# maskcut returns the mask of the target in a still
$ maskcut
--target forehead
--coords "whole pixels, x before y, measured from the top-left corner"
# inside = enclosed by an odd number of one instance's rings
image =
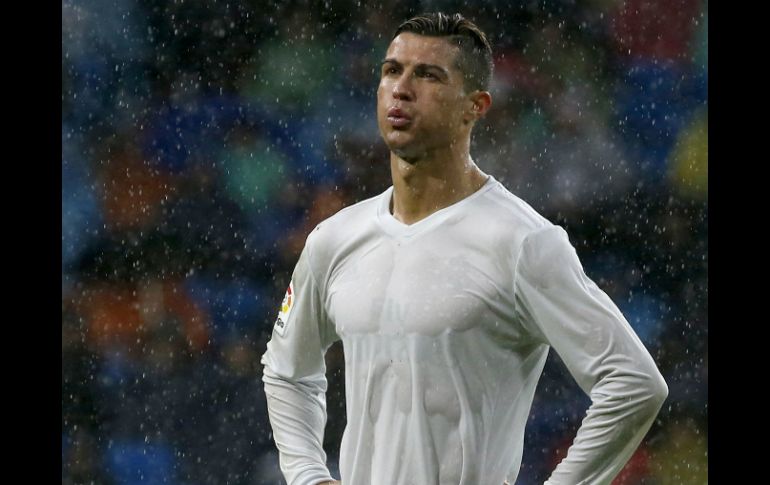
[[[443,67],[449,71],[454,67],[454,62],[456,57],[459,52],[459,47],[453,44],[445,37],[436,37],[419,35],[409,32],[404,32],[394,38],[389,47],[386,54],[386,58],[392,58],[404,65],[413,64],[431,64]]]

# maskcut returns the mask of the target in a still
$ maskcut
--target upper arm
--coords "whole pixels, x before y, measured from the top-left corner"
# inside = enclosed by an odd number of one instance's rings
[[[304,378],[316,378],[325,374],[324,355],[331,344],[339,338],[336,334],[327,314],[318,282],[313,272],[309,244],[306,244],[293,271],[291,280],[274,325],[273,332],[262,360],[263,364],[274,374],[290,380],[300,380]]]
[[[605,376],[619,375],[636,380],[659,379],[659,372],[647,350],[615,304],[585,273],[574,248],[570,243],[566,233],[561,227],[552,226],[533,232],[524,240],[516,266],[515,285],[516,311],[524,326],[537,338],[553,347],[583,390],[589,393],[595,383]]]

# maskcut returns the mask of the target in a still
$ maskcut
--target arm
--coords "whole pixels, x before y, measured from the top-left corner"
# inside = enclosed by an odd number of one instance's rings
[[[303,250],[292,276],[292,280],[266,351],[262,358],[264,383],[270,421],[279,454],[280,467],[289,485],[312,485],[333,480],[326,465],[326,455],[322,447],[326,413],[325,393],[327,388],[324,356],[329,346],[338,339],[327,317],[317,284],[310,265],[309,239],[308,244]]]
[[[526,236],[517,262],[515,284],[516,308],[523,325],[535,336],[555,349],[581,388],[590,396],[592,403],[564,460],[556,468],[545,485],[609,484],[620,471],[648,431],[668,393],[667,386],[650,355],[611,299],[586,276],[575,252],[562,228],[554,225]]]

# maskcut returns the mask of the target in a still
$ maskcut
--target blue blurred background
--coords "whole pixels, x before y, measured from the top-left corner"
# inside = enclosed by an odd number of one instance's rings
[[[395,27],[409,16],[428,10],[460,11],[485,29],[494,47],[493,109],[475,129],[472,154],[479,166],[568,232],[588,274],[620,307],[658,363],[671,391],[656,423],[615,484],[706,484],[708,444],[708,217],[708,2],[697,0],[492,1],[477,5],[454,1],[384,1],[367,4],[351,0],[264,2],[243,1],[63,0],[62,7],[62,484],[281,484],[261,383],[259,360],[306,235],[320,221],[348,205],[382,192],[390,183],[388,153],[377,131],[374,106],[379,64]],[[519,484],[541,484],[566,451],[589,403],[552,351],[532,407]],[[335,343],[327,357],[330,385],[325,443],[334,472],[345,422],[342,349]]]

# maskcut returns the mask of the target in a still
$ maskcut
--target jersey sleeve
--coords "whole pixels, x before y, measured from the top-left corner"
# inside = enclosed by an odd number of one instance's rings
[[[522,323],[536,338],[555,349],[582,390],[590,396],[592,402],[566,456],[552,473],[545,485],[610,484],[631,456],[651,426],[668,393],[667,385],[649,353],[615,304],[584,272],[577,255],[564,230],[557,225],[534,231],[524,239],[515,270],[515,291],[516,311]]]
[[[312,485],[332,479],[326,464],[326,454],[322,447],[326,413],[326,402],[325,395],[327,387],[324,356],[330,345],[338,338],[327,316],[321,296],[321,292],[311,268],[309,239],[295,267],[266,351],[262,357],[264,383],[270,421],[279,454],[280,467],[288,485]]]

